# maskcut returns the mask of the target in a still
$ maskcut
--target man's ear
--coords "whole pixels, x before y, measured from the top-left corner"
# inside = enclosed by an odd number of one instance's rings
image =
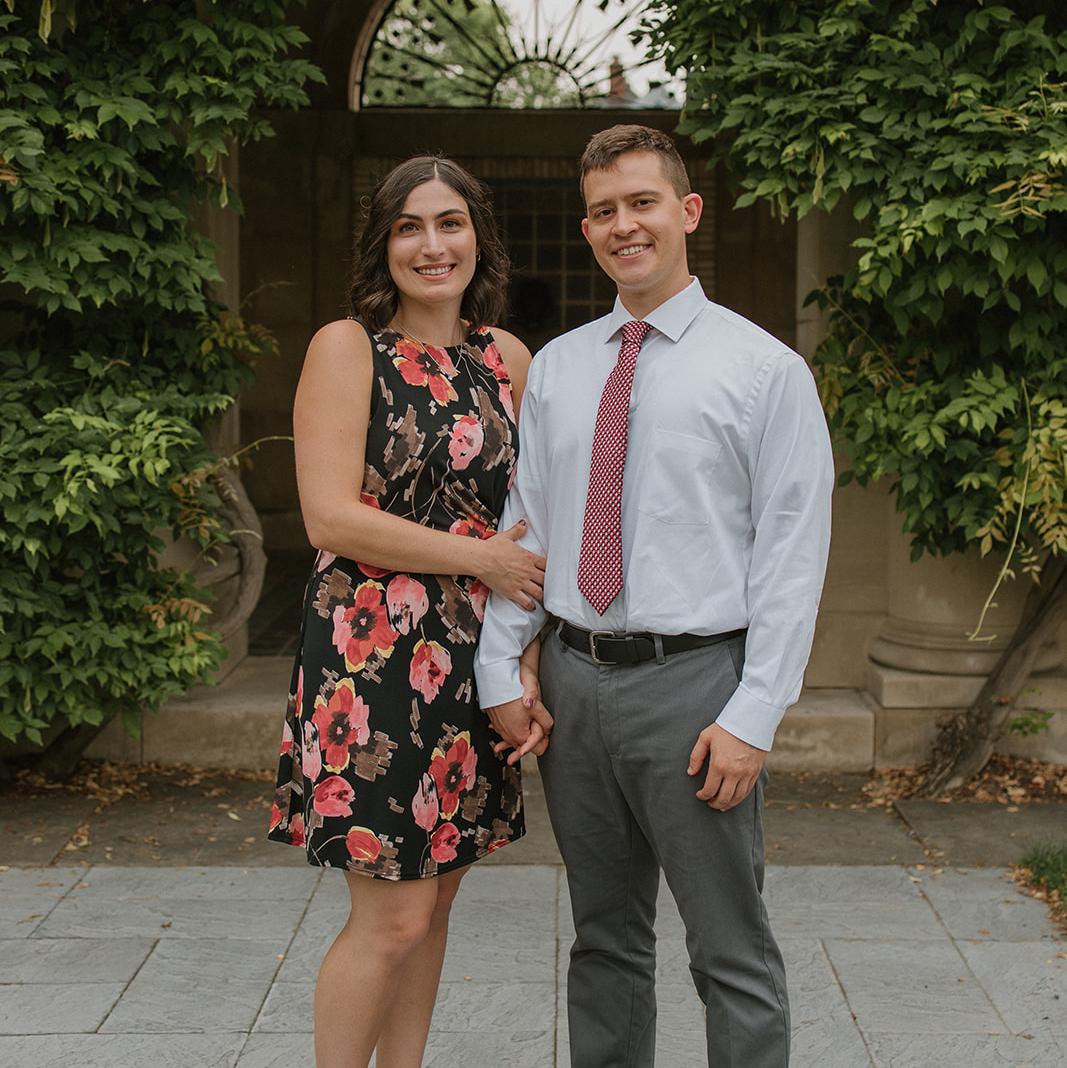
[[[703,201],[698,193],[689,193],[683,198],[684,228],[686,235],[694,232],[698,225],[702,214],[703,206]]]
[[[589,242],[589,221],[588,217],[584,217],[581,221],[581,231],[587,242]]]

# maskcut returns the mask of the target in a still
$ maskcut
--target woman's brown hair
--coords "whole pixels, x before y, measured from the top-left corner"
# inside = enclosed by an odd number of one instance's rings
[[[510,264],[499,235],[491,204],[491,193],[488,187],[452,160],[440,156],[425,155],[413,157],[399,164],[379,181],[370,195],[365,225],[355,244],[354,263],[348,295],[351,314],[375,331],[385,328],[397,311],[399,294],[388,267],[388,241],[392,225],[400,214],[410,192],[423,183],[438,179],[455,191],[467,204],[480,253],[473,276],[463,295],[460,315],[473,326],[494,325],[504,313]]]

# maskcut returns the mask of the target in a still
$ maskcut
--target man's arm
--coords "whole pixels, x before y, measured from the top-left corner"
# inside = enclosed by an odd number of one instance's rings
[[[520,656],[545,623],[546,612],[539,603],[531,612],[493,594],[488,601],[475,659],[475,674],[481,708],[489,709],[517,702],[520,708],[523,689],[519,671]],[[526,534],[519,540],[522,546],[543,556],[542,547],[547,547],[547,516],[539,456],[539,397],[545,359],[543,354],[532,362],[521,411],[519,433],[519,455],[515,481],[509,493],[501,520],[501,530],[521,518],[527,520]]]
[[[740,684],[713,725],[701,732],[690,758],[690,774],[696,773],[710,750],[711,756],[704,786],[697,796],[718,808],[729,808],[743,800],[755,782],[784,711],[798,698],[813,637],[829,547],[831,494],[834,482],[833,458],[827,426],[812,376],[803,360],[785,352],[769,360],[761,369],[747,430],[754,538],[748,581],[749,619],[745,663]]]

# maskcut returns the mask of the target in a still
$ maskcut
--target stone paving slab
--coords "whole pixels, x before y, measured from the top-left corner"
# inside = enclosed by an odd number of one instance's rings
[[[177,1068],[233,1068],[245,1039],[244,1035],[162,1035],[158,1036],[89,1034],[76,1036],[56,1035],[25,1037],[0,1037],[0,1064],[28,1068]],[[303,1062],[310,1066],[314,1060]],[[289,1062],[287,1068],[297,1062]]]
[[[22,1035],[96,1032],[126,987],[124,983],[80,983],[56,985],[44,984],[0,985],[0,1035]]]
[[[1062,1068],[1066,1052],[1049,1038],[1012,1036],[966,1035],[913,1036],[877,1034],[870,1037],[870,1047],[879,1068],[989,1068]]]
[[[306,865],[299,868],[270,870],[200,866],[178,867],[119,867],[98,865],[74,884],[68,900],[89,901],[100,899],[127,901],[173,899],[251,902],[256,901],[298,900],[307,901],[316,889],[320,878],[320,870]]]
[[[941,938],[945,935],[937,916],[904,869],[897,867],[873,867],[838,868],[810,867],[769,867],[765,881],[764,894],[773,929],[779,938],[820,936],[826,938],[910,939],[921,941]]]
[[[252,1027],[271,986],[271,979],[249,980],[223,977],[193,978],[169,976],[163,982],[158,972],[142,971],[125,990],[100,1029],[101,1033],[202,1033],[215,1034],[229,1032],[247,1033]]]
[[[859,1025],[866,1035],[880,1032],[910,1035],[983,1034],[1007,1033],[1009,1029],[951,941],[919,942],[832,939],[825,942],[826,950]]]
[[[0,870],[0,940],[27,938],[35,932],[44,920],[77,881],[82,873],[79,869],[14,869]]]
[[[266,1033],[252,1034],[245,1044],[237,1063],[238,1068],[311,1068],[314,1064],[314,1047],[312,1034],[303,1032],[295,1034],[282,1034]]]
[[[943,803],[923,800],[896,801],[895,808],[915,831],[923,844],[941,854],[943,863],[959,867],[1006,867],[1017,863],[1028,848],[1038,841],[1052,841],[1067,845],[1067,803],[1038,803],[1010,806],[994,804]]]
[[[103,982],[128,983],[143,964],[154,944],[150,939],[130,939],[116,940],[27,938],[15,940],[0,940],[0,984],[61,984],[85,982]]]
[[[962,942],[959,947],[971,970],[1012,1032],[1067,1037],[1067,950],[1049,942],[1031,942],[992,943],[988,942]]]
[[[163,899],[152,901],[124,902],[120,909],[106,899],[97,898],[89,900],[62,901],[35,930],[33,934],[51,938],[139,938],[150,937],[219,938],[263,940],[283,951],[292,937],[300,920],[300,910],[295,908],[279,915],[275,923],[265,923],[263,912],[250,909],[247,903],[240,901],[211,901],[207,899]]]
[[[999,869],[912,870],[910,877],[931,903],[952,937],[956,939],[1020,942],[1055,939],[1058,935],[1050,920],[1048,908],[1045,904],[1026,895]]]

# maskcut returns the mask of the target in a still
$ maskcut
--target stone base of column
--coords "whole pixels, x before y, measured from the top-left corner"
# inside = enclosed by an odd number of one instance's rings
[[[977,696],[985,680],[984,676],[915,673],[869,662],[867,672],[867,689],[875,711],[874,766],[880,768],[918,764],[928,758],[937,732],[937,722],[943,717],[966,708]],[[1035,736],[1008,734],[997,744],[997,751],[1057,763],[1067,763],[1067,675],[1061,670],[1036,674],[1020,699],[1018,713],[1040,710],[1054,713],[1048,728]]]

